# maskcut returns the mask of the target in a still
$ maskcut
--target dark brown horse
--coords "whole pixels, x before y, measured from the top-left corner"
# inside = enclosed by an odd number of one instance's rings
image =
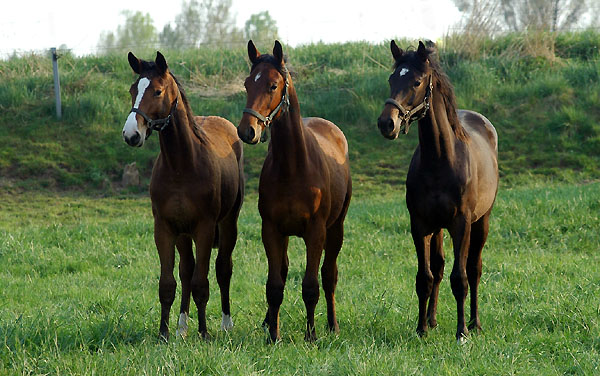
[[[206,325],[206,307],[209,296],[209,283],[207,278],[212,245],[218,245],[218,255],[216,261],[216,274],[221,293],[222,319],[221,327],[226,331],[233,326],[230,314],[229,289],[232,270],[232,254],[237,238],[237,219],[243,201],[244,185],[242,167],[242,144],[237,135],[235,126],[223,118],[212,116],[194,117],[182,87],[169,70],[163,55],[158,52],[155,62],[141,61],[130,52],[128,57],[131,68],[140,76],[130,88],[133,106],[123,129],[124,140],[131,146],[142,146],[152,129],[159,131],[160,153],[155,163],[150,184],[150,193],[154,218],[154,235],[161,266],[159,285],[159,297],[161,305],[160,336],[167,340],[169,336],[168,323],[171,306],[175,299],[176,283],[173,273],[176,244],[180,255],[179,272],[182,288],[178,333],[184,337],[187,333],[190,298],[191,292],[198,309],[199,333],[205,338],[209,337]],[[192,240],[196,246],[196,258],[193,253]]]
[[[302,284],[302,296],[307,310],[307,323],[305,339],[309,341],[315,340],[314,311],[319,298],[318,270],[323,248],[326,254],[321,270],[323,287],[327,304],[328,327],[332,331],[339,331],[335,310],[334,295],[338,277],[336,261],[343,242],[343,225],[351,197],[351,181],[349,167],[347,142],[343,133],[332,122],[319,118],[301,118],[297,94],[284,62],[281,44],[276,40],[272,55],[260,55],[253,43],[249,41],[248,52],[252,67],[249,77],[245,81],[247,104],[238,128],[238,134],[243,141],[252,144],[257,143],[266,127],[270,126],[271,138],[260,178],[258,207],[262,218],[262,239],[268,260],[268,279],[266,285],[266,296],[269,308],[264,322],[269,328],[270,340],[275,341],[280,338],[279,329],[279,311],[282,300],[289,264],[287,255],[288,237],[292,235],[302,237],[305,243],[307,261],[305,275]]]
[[[428,326],[436,327],[436,309],[440,282],[443,276],[444,260],[442,228],[447,228],[452,239],[454,250],[454,263],[450,278],[452,290],[456,300],[458,321],[456,336],[460,342],[468,332],[464,316],[464,305],[469,286],[471,290],[471,313],[469,329],[481,330],[478,312],[477,296],[482,267],[481,253],[488,234],[489,218],[498,188],[497,135],[493,125],[482,115],[471,111],[457,110],[452,86],[433,55],[434,49],[426,48],[421,41],[417,51],[403,52],[392,39],[391,49],[395,62],[394,71],[389,79],[391,94],[378,121],[379,130],[386,138],[395,139],[401,129],[406,134],[411,122],[418,119],[419,144],[412,158],[407,178],[406,200],[411,220],[411,230],[418,257],[418,270],[416,278],[416,290],[419,301],[419,315],[417,333],[424,335]]]

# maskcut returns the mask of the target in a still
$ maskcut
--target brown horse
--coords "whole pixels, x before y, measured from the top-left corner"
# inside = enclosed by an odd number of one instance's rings
[[[209,296],[209,283],[207,277],[212,246],[218,244],[218,255],[216,261],[216,274],[221,293],[222,319],[221,327],[226,331],[233,326],[230,314],[229,289],[232,270],[232,254],[237,238],[237,219],[243,201],[244,185],[242,167],[242,144],[237,135],[235,126],[223,118],[212,116],[194,117],[182,87],[169,70],[163,55],[158,52],[155,62],[139,60],[130,52],[128,57],[131,68],[140,76],[130,88],[133,106],[123,129],[124,140],[131,146],[142,146],[152,130],[159,130],[160,153],[155,163],[150,184],[150,193],[154,218],[154,235],[161,266],[159,285],[159,297],[161,305],[160,336],[167,341],[169,336],[168,323],[171,306],[175,299],[176,283],[173,273],[176,244],[180,255],[179,272],[182,288],[178,333],[186,337],[191,293],[197,306],[199,332],[204,339],[209,337],[206,325],[206,307]],[[192,249],[192,240],[196,245],[196,258]]]
[[[389,79],[391,94],[378,121],[378,127],[385,138],[395,139],[401,129],[406,134],[412,121],[419,119],[419,144],[412,158],[407,178],[406,200],[411,220],[411,230],[418,257],[418,271],[416,277],[416,290],[419,301],[419,315],[417,333],[424,335],[428,326],[436,327],[436,309],[440,282],[443,276],[444,260],[442,228],[446,228],[451,235],[454,249],[454,263],[450,278],[452,290],[456,300],[458,319],[456,337],[460,342],[468,332],[465,324],[464,305],[469,286],[471,290],[471,313],[469,329],[482,330],[478,313],[477,293],[482,269],[481,253],[489,230],[489,218],[498,188],[497,134],[492,124],[482,115],[471,111],[457,110],[452,86],[433,55],[434,49],[425,47],[421,41],[417,51],[403,52],[392,39],[391,49],[395,62],[394,71]]]
[[[248,53],[252,66],[249,77],[245,81],[247,96],[247,105],[238,128],[239,137],[246,143],[256,144],[265,128],[271,126],[271,139],[260,177],[258,206],[262,221],[262,239],[268,260],[268,279],[266,285],[266,296],[269,307],[263,324],[268,325],[271,342],[279,339],[279,311],[282,301],[289,263],[287,253],[288,239],[290,235],[302,237],[306,245],[307,257],[306,271],[302,284],[302,296],[307,310],[307,323],[305,339],[309,342],[315,340],[314,311],[319,298],[318,270],[323,248],[326,254],[321,270],[323,287],[327,304],[328,329],[335,332],[339,331],[335,310],[334,295],[338,277],[337,258],[343,242],[343,225],[351,197],[351,181],[349,167],[347,142],[343,133],[332,122],[319,118],[301,118],[297,94],[284,62],[281,44],[276,40],[272,55],[260,54],[253,43],[249,40]]]

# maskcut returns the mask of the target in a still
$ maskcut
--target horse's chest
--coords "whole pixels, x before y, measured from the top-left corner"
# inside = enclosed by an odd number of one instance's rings
[[[306,227],[307,223],[323,210],[323,200],[321,188],[311,187],[304,190],[291,195],[291,193],[276,195],[263,195],[259,200],[259,209],[262,217],[276,223],[281,232],[292,235],[300,235]]]
[[[456,201],[452,194],[447,191],[439,190],[432,190],[423,189],[413,192],[407,192],[407,203],[411,215],[417,215],[424,221],[436,226],[446,227],[456,215],[458,208]]]

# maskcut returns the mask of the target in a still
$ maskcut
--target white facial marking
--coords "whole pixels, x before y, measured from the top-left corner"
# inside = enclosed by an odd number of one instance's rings
[[[410,69],[404,68],[403,67],[399,73],[399,76],[403,76],[410,71],[408,70]]]
[[[150,83],[149,79],[144,77],[139,80],[138,85],[138,91],[134,106],[134,108],[138,108],[139,104],[140,104],[144,94],[146,90]]]
[[[223,313],[222,314],[222,318],[221,329],[225,331],[228,331],[233,328],[233,322],[230,316]]]
[[[182,338],[186,338],[188,333],[188,322],[189,316],[185,313],[181,313],[179,317],[178,326],[176,333],[177,336],[181,336]]]
[[[125,124],[123,130],[123,138],[130,138],[134,136],[138,131],[136,113],[131,112],[128,116]],[[144,94],[150,83],[149,79],[144,77],[139,80],[137,87],[138,91],[135,102],[133,107],[138,108],[140,104]]]
[[[256,75],[254,80],[255,82],[259,80],[258,79],[261,77],[261,72],[258,72],[257,75]]]

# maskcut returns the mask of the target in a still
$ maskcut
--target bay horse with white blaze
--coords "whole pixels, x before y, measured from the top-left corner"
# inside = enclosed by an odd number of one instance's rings
[[[497,132],[488,119],[476,112],[456,109],[454,91],[447,77],[433,56],[435,49],[426,47],[421,41],[416,51],[402,51],[392,39],[391,51],[395,61],[394,71],[389,79],[391,94],[378,121],[378,127],[385,138],[396,139],[400,130],[406,134],[412,121],[418,120],[419,144],[412,157],[406,183],[406,202],[410,215],[412,235],[418,258],[418,269],[416,277],[416,290],[419,301],[419,313],[417,331],[421,336],[426,333],[428,326],[437,326],[436,313],[439,285],[442,279],[444,266],[443,238],[442,229],[446,227],[452,239],[454,251],[454,263],[450,277],[452,291],[457,303],[457,340],[463,341],[468,332],[465,322],[464,306],[469,286],[471,290],[469,329],[481,330],[477,296],[482,267],[481,254],[489,230],[489,218],[498,189]]]
[[[169,315],[176,291],[176,282],[173,274],[176,245],[180,255],[179,274],[182,286],[182,294],[177,333],[183,336],[187,336],[190,299],[191,293],[198,309],[198,331],[203,338],[209,338],[206,323],[206,307],[209,296],[209,283],[207,277],[212,246],[218,244],[218,255],[216,259],[216,274],[221,293],[222,329],[227,330],[233,326],[230,313],[229,290],[232,271],[232,254],[237,238],[237,220],[243,200],[244,186],[242,163],[243,149],[234,125],[225,119],[214,116],[202,116],[194,117],[184,91],[176,78],[172,75],[162,54],[158,52],[154,62],[139,60],[130,51],[128,58],[131,67],[139,76],[130,89],[133,106],[123,129],[123,138],[130,146],[142,146],[152,130],[159,131],[160,153],[154,165],[150,186],[150,194],[154,219],[154,237],[160,260],[159,298],[161,305],[160,336],[167,341],[169,336]],[[192,240],[196,246],[195,258],[192,248]]]
[[[319,298],[318,270],[323,248],[326,252],[321,270],[323,287],[327,304],[327,318],[329,331],[339,332],[339,327],[336,319],[334,294],[338,278],[337,258],[343,243],[343,227],[351,196],[351,181],[349,167],[347,140],[339,128],[329,121],[319,118],[302,118],[295,88],[284,62],[282,45],[276,40],[272,55],[260,54],[253,43],[249,40],[248,53],[252,66],[250,74],[246,80],[247,102],[238,129],[238,134],[243,141],[250,144],[256,144],[266,127],[270,127],[271,137],[266,158],[260,175],[258,208],[262,219],[262,238],[268,261],[268,279],[266,285],[266,294],[268,309],[263,325],[268,325],[269,339],[274,342],[280,338],[279,325],[279,311],[282,301],[289,263],[287,254],[288,240],[291,235],[302,237],[306,246],[306,270],[302,284],[302,296],[306,307],[307,317],[305,339],[313,342],[316,338],[314,311]]]

